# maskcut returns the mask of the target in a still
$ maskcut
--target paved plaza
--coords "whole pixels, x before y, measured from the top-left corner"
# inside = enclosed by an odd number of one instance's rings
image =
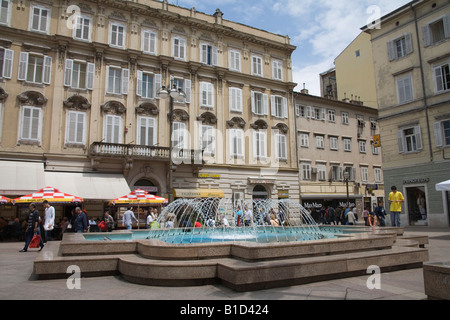
[[[194,287],[163,287],[147,286],[129,283],[119,276],[107,276],[91,278],[81,278],[80,289],[67,289],[67,279],[43,280],[38,280],[32,274],[33,262],[38,254],[37,249],[31,249],[26,253],[18,253],[23,246],[23,242],[1,242],[0,247],[0,300],[26,300],[33,299],[54,300],[58,299],[121,300],[232,300],[236,301],[251,300],[359,300],[422,300],[427,298],[424,292],[423,273],[422,268],[390,272],[381,274],[381,288],[371,290],[366,286],[370,275],[339,279],[308,284],[248,292],[236,292],[219,284]],[[430,243],[426,246],[429,250],[429,262],[450,261],[450,228],[412,227],[405,227],[405,234],[412,235],[428,235]]]

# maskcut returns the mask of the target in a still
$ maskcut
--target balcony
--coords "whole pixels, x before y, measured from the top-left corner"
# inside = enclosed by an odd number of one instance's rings
[[[114,158],[132,160],[140,160],[169,161],[170,157],[170,149],[167,147],[149,146],[141,145],[121,144],[98,142],[94,142],[90,147],[89,156],[93,158]],[[186,164],[190,164],[203,165],[203,150],[181,149],[174,148],[172,152],[172,160],[175,165]]]

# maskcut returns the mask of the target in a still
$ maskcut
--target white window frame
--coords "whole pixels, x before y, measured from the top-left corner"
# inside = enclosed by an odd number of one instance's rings
[[[160,77],[160,75],[153,74],[152,72],[148,72],[140,70],[137,71],[136,95],[144,99],[155,99],[156,97],[156,91],[158,87],[156,86],[156,82],[158,75],[159,77],[159,83],[161,82]],[[153,79],[151,88],[149,87],[147,82],[144,81],[144,76],[149,77],[150,75]],[[147,94],[144,94],[144,88],[146,88],[146,90]]]
[[[257,160],[265,160],[267,157],[267,132],[260,130],[262,131],[254,131],[253,138],[253,147],[254,147],[253,151],[254,159]]]
[[[1,0],[0,3],[0,17],[5,17],[5,21],[1,21],[0,19],[0,25],[5,25],[9,26],[10,24],[11,15],[12,9],[12,0]],[[3,7],[3,3],[7,3],[7,7],[6,9]],[[6,14],[5,12],[6,11]]]
[[[412,53],[413,51],[412,35],[409,33],[407,33],[388,42],[387,47],[388,45],[388,55],[389,61],[393,61],[404,57]]]
[[[208,82],[200,82],[200,98],[199,96],[200,103],[200,107],[206,108],[213,109],[215,104],[214,103],[215,97],[214,90],[214,86],[212,83]]]
[[[439,44],[443,42],[448,38],[450,37],[450,15],[444,15],[435,20],[431,21],[426,25],[422,27],[422,38],[424,47],[426,47]],[[437,23],[439,22],[442,21],[443,27],[443,32],[444,38],[439,40],[435,41],[432,29],[432,25]]]
[[[66,114],[66,123],[65,140],[65,144],[68,145],[68,144],[75,145],[85,146],[86,142],[86,133],[87,113],[78,111],[68,110]],[[81,136],[81,139],[78,138]]]
[[[360,140],[358,141],[359,151],[361,153],[366,153],[366,141],[364,140]]]
[[[272,62],[272,73],[273,79],[281,81],[283,81],[283,63],[282,61],[277,59],[273,59]]]
[[[76,89],[84,89],[93,90],[94,88],[95,67],[95,63],[87,63],[84,61],[74,60],[70,59],[66,59],[65,64],[64,82],[64,86],[70,87]],[[78,77],[78,85],[75,85],[73,79],[75,73],[74,68],[75,64],[80,65],[86,66],[85,83],[85,87],[80,87],[79,84],[80,77]]]
[[[186,61],[186,53],[187,55],[186,48],[186,39],[182,37],[178,36],[174,36],[173,38],[172,36],[172,55],[174,59],[179,60]]]
[[[336,114],[335,110],[331,109],[330,108],[327,112],[328,117],[328,121],[333,123],[336,122]]]
[[[237,50],[233,49],[230,49],[229,52],[229,70],[240,72],[241,72],[241,52]]]
[[[324,164],[317,164],[317,179],[320,181],[325,181],[327,180],[326,169],[326,165]]]
[[[421,130],[421,126],[415,126],[411,127],[407,127],[403,128],[397,131],[397,139],[398,143],[399,153],[403,154],[420,152],[423,148]],[[412,134],[405,135],[405,131],[412,130]],[[411,150],[408,150],[408,145],[412,147]]]
[[[446,119],[434,123],[433,126],[434,130],[435,142],[436,146],[442,148],[446,147],[450,147],[450,128],[448,129],[449,143],[447,143],[446,138],[446,130],[444,127],[444,123],[449,122],[450,122],[450,119]]]
[[[43,112],[42,108],[38,107],[30,106],[21,106],[21,113],[18,138],[19,136],[19,142],[28,141],[41,142],[42,134],[43,121],[42,120],[43,116]],[[28,120],[25,119],[25,111],[30,109],[30,119]],[[24,126],[27,121],[30,127],[24,133],[25,129]],[[38,112],[37,119],[33,115],[36,110]],[[33,136],[33,131],[35,131],[35,136]]]
[[[268,95],[264,93],[253,91],[251,91],[251,99],[252,113],[256,115],[268,115]],[[261,97],[260,102],[261,100],[260,104],[257,103],[259,99],[257,101],[257,97]]]
[[[218,64],[218,51],[217,47],[209,43],[203,42],[201,43],[200,44],[200,62],[203,64],[211,66],[217,66]]]
[[[287,154],[287,138],[285,134],[277,134],[275,135],[276,141],[276,159],[279,160],[285,161],[288,159]]]
[[[230,156],[232,157],[243,158],[244,156],[244,149],[245,145],[244,132],[242,129],[228,129],[230,141]]]
[[[242,89],[233,87],[229,87],[229,105],[230,111],[242,113],[243,111],[243,98]]]
[[[308,181],[312,180],[311,179],[311,163],[307,162],[301,162],[300,167],[301,165],[301,180]]]
[[[375,167],[374,170],[374,178],[375,182],[379,183],[383,181],[382,176],[382,170],[381,168]]]
[[[153,117],[143,116],[138,116],[138,120],[137,133],[137,143],[138,145],[149,146],[153,146],[157,145],[157,118]],[[149,134],[151,130],[153,139],[152,141],[149,141]],[[145,136],[143,137],[142,135],[142,131],[143,127],[145,131]],[[141,142],[144,138],[144,143]]]
[[[342,124],[347,125],[349,125],[349,113],[347,112],[342,112],[341,115],[342,120]]]
[[[369,171],[367,166],[363,166],[359,167],[361,168],[361,181],[364,182],[368,182],[369,180]]]
[[[0,78],[11,79],[14,59],[14,51],[9,49],[0,48],[0,51],[3,51],[3,61],[0,61],[1,64],[2,62],[2,71],[0,74]]]
[[[338,146],[338,137],[332,136],[330,136],[329,139],[330,146],[330,150],[334,150],[335,151],[339,149]]]
[[[105,143],[109,143],[122,144],[123,142],[123,120],[122,116],[118,115],[105,114],[103,118],[104,123],[103,126],[103,140]],[[109,134],[111,139],[107,139]]]
[[[409,102],[413,101],[414,98],[412,74],[407,74],[396,78],[397,95],[399,104],[409,103]]]
[[[121,95],[124,94],[124,95],[128,94],[129,84],[129,69],[117,67],[118,66],[107,66],[106,79],[106,93],[109,94]],[[111,73],[113,69],[115,72],[112,88],[110,85],[110,71]],[[114,91],[116,90],[116,81],[119,81],[119,88],[118,92]],[[117,76],[116,72],[120,72],[120,79],[117,78]]]
[[[157,54],[158,46],[158,35],[157,31],[150,29],[142,29],[141,36],[141,50],[146,54],[156,55]]]
[[[204,155],[209,156],[214,156],[216,148],[215,143],[216,140],[215,135],[215,128],[212,126],[205,125],[201,125],[200,128],[201,137],[200,142],[200,146],[202,151],[204,151]]]
[[[300,133],[299,135],[300,147],[310,148],[309,147],[309,134],[307,133]]]
[[[273,117],[282,118],[288,118],[287,98],[281,96],[275,95],[271,95],[271,114]]]
[[[173,88],[175,84],[177,89],[181,89],[185,93],[186,97],[185,96],[184,102],[176,101],[174,102],[179,103],[190,103],[191,101],[191,81],[190,79],[186,79],[179,77],[170,76],[170,87]],[[159,82],[157,88],[161,87],[161,82]]]
[[[92,19],[90,16],[84,15],[80,15],[77,20],[75,26],[74,24],[73,33],[73,37],[74,39],[84,41],[91,42],[91,36],[93,29]],[[85,26],[86,20],[88,20],[88,23],[87,28],[88,26],[87,38],[83,37],[86,25]],[[81,36],[79,37],[77,36],[78,30],[80,30],[81,28]]]
[[[325,137],[322,135],[315,135],[315,140],[316,148],[319,149],[324,149],[325,147]]]
[[[51,9],[40,5],[32,4],[30,7],[29,29],[31,31],[43,33],[47,34],[49,33],[49,29],[51,18]],[[39,20],[40,18],[38,29],[34,29],[33,26],[33,22],[35,17],[34,12],[35,8],[39,10]],[[43,10],[47,11],[47,17],[45,23],[45,30],[41,30],[42,28],[42,11],[45,11]]]
[[[252,75],[262,77],[263,75],[263,60],[261,56],[257,55],[252,55],[251,58],[251,62],[252,68],[251,66],[252,74]]]
[[[331,180],[334,181],[342,181],[344,180],[343,173],[343,167],[338,165],[332,165],[331,168]]]
[[[126,24],[118,22],[110,22],[109,27],[109,45],[112,47],[123,49],[125,48],[127,31]],[[120,37],[120,31],[119,33],[120,28],[123,28],[122,35],[122,42],[120,45],[119,41]],[[113,37],[113,28],[115,27],[117,28],[115,37]]]
[[[174,149],[179,149],[183,150],[187,148],[188,144],[186,124],[183,122],[173,122],[173,128],[171,140],[172,140],[172,145]]]
[[[52,62],[52,57],[43,55],[26,52],[20,52],[19,59],[19,63],[18,80],[22,80],[29,83],[46,84],[50,84],[51,80]],[[36,67],[34,67],[33,79],[28,81],[28,72],[32,69],[29,69],[30,63],[30,56],[37,58],[42,58],[43,62],[42,71],[42,79],[36,79]]]
[[[435,92],[438,93],[444,92],[450,90],[450,63],[446,61],[446,63],[436,66],[433,67],[433,75],[435,87]],[[448,69],[448,73],[444,72],[444,68]]]
[[[351,145],[352,145],[351,140],[352,142],[351,138],[343,138],[343,141],[344,151],[349,152],[353,151],[352,150]]]

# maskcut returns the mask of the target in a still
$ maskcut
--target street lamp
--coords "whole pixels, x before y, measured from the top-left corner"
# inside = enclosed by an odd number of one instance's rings
[[[168,89],[163,85],[161,89],[156,93],[161,99],[165,99],[169,98],[170,107],[169,112],[169,174],[168,181],[169,179],[168,194],[168,202],[172,203],[174,199],[173,196],[173,164],[172,155],[173,145],[172,141],[173,119],[173,113],[174,99],[178,102],[183,102],[186,96],[182,89],[177,89],[176,83],[175,85],[174,83],[172,89]]]
[[[347,208],[349,208],[349,186],[348,184],[350,175],[348,171],[346,169],[343,174],[346,184],[347,203]]]

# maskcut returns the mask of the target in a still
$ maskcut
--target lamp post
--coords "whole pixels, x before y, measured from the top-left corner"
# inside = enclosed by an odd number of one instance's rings
[[[173,116],[174,100],[182,102],[186,96],[186,95],[181,89],[177,89],[176,84],[173,84],[172,89],[167,90],[164,84],[157,94],[161,99],[165,99],[169,98],[169,158],[169,174],[168,178],[169,182],[168,191],[168,202],[172,203],[174,199],[173,194],[173,160],[172,156],[173,146],[172,138],[173,124]]]
[[[348,184],[350,175],[348,171],[346,169],[343,174],[346,184],[347,203],[347,208],[349,208],[349,186]]]

